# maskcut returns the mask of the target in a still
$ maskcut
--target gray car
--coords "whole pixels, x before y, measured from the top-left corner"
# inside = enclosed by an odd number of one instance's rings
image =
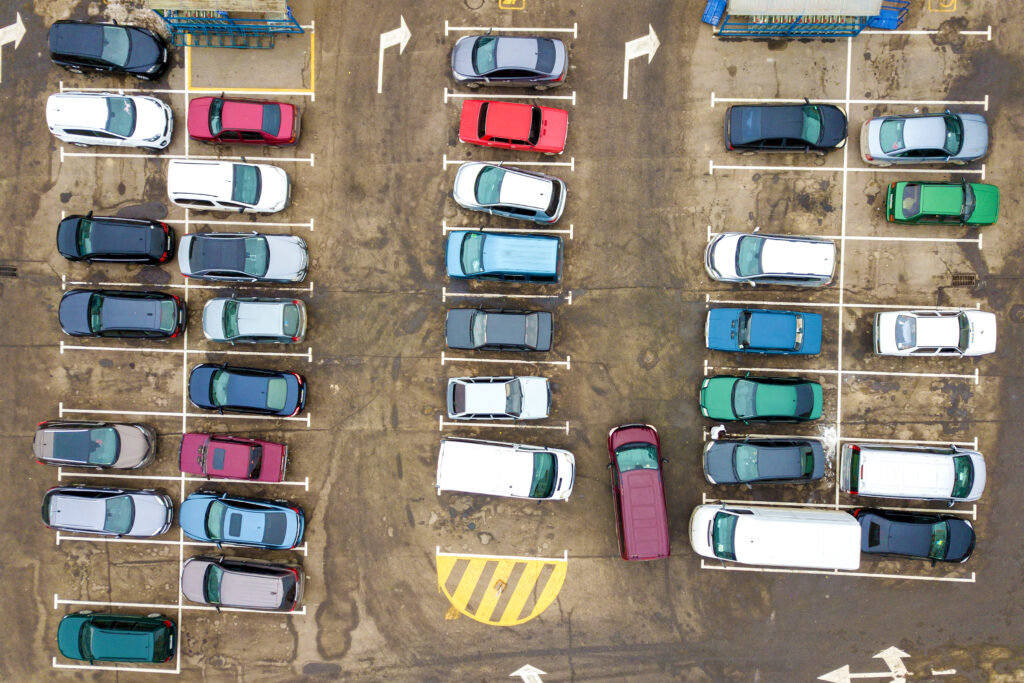
[[[170,496],[151,489],[137,490],[81,486],[53,487],[44,495],[41,512],[43,521],[48,527],[62,531],[120,537],[124,536],[144,538],[158,536],[168,531],[173,521],[174,507]]]
[[[252,233],[208,233],[186,234],[181,238],[178,249],[179,266],[183,276],[207,280],[245,282],[299,282],[305,279],[309,264],[308,250],[305,241],[298,236]]]
[[[826,460],[822,443],[819,439],[783,438],[714,439],[705,445],[703,457],[705,479],[712,484],[737,484],[790,482],[795,483],[806,482],[823,479]]]
[[[469,162],[461,165],[456,175],[453,188],[453,197],[458,204],[467,209],[543,224],[553,224],[562,216],[566,195],[565,183],[560,179],[540,173],[479,162]]]
[[[525,420],[546,418],[550,415],[551,395],[550,383],[546,378],[508,376],[504,377],[466,377],[449,379],[447,391],[447,410],[449,418],[472,420]]]
[[[552,338],[552,313],[545,311],[452,309],[447,312],[445,327],[445,337],[448,348],[465,349],[527,351],[550,351]]]
[[[819,287],[831,284],[835,265],[835,243],[831,240],[796,236],[742,233],[721,233],[708,244],[705,256],[705,268],[713,279],[727,282],[746,283],[751,285],[768,284]]]
[[[134,469],[142,467],[151,462],[155,454],[157,439],[155,431],[147,425],[137,424],[53,420],[38,424],[33,441],[33,453],[37,462],[50,465],[118,469]]]
[[[950,163],[960,165],[981,158],[986,154],[988,145],[988,128],[985,118],[978,114],[947,112],[942,113],[917,115],[887,116],[869,119],[862,125],[860,139],[862,157],[869,164],[883,166],[898,164],[929,163]]]
[[[264,298],[231,298],[214,298],[205,304],[203,314],[203,334],[211,341],[233,343],[297,343],[303,340],[306,329],[306,313],[304,304],[301,300]]]
[[[568,66],[566,46],[561,40],[535,36],[521,37],[479,35],[460,38],[453,48],[451,59],[452,74],[455,80],[469,88],[476,88],[482,85],[532,87],[537,90],[543,90],[563,84]]]
[[[288,564],[278,564],[252,559],[229,557],[200,557],[192,557],[182,565],[181,589],[184,596],[194,602],[216,606],[267,611],[293,611],[301,602],[305,577],[300,566]]]

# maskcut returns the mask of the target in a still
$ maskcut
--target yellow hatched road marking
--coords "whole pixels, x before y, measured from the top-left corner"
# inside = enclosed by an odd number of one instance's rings
[[[506,606],[505,613],[514,619],[518,617],[532,592],[543,567],[542,563],[528,563],[520,577]],[[551,582],[549,579],[548,583],[550,586]]]
[[[494,609],[504,589],[507,585],[507,581],[517,563],[513,560],[501,560],[495,569],[487,588],[475,613],[484,619],[491,620]]]
[[[471,561],[464,573],[455,592],[451,597],[453,604],[465,606],[471,597],[477,585],[479,579],[487,563],[487,561]]]

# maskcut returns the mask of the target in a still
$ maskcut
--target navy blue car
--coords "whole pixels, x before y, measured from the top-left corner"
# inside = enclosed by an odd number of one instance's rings
[[[921,558],[937,562],[966,562],[974,550],[976,538],[973,527],[969,521],[950,515],[938,515],[876,509],[857,509],[853,513],[862,527],[861,549],[863,553]]]
[[[446,265],[448,277],[527,282],[557,283],[561,276],[561,253],[562,243],[560,237],[543,235],[523,235],[469,231],[454,231],[448,235],[446,250]]]
[[[822,318],[821,314],[776,310],[729,308],[709,309],[705,327],[705,339],[707,348],[711,350],[770,354],[811,355],[820,353],[822,338]]]
[[[189,400],[198,407],[223,412],[248,413],[289,417],[297,415],[305,407],[306,383],[302,375],[292,372],[229,366],[225,364],[201,364],[194,367],[190,374],[188,386]]]
[[[165,72],[168,65],[168,49],[163,39],[148,29],[142,27],[113,24],[103,24],[71,20],[54,21],[49,30],[48,37],[50,56],[53,62],[72,72],[101,71],[127,73],[144,80],[156,79]]]
[[[197,541],[271,549],[292,549],[302,542],[305,522],[303,509],[284,501],[259,499],[230,496],[226,493],[202,490],[189,495],[181,505],[179,513],[179,524],[185,535]]]
[[[846,113],[839,107],[832,105],[819,105],[806,102],[806,104],[756,104],[731,106],[725,112],[725,141],[727,149],[748,152],[760,151],[811,152],[821,155],[832,150],[841,148],[846,144],[848,123]]]
[[[64,293],[58,308],[59,321],[64,332],[72,336],[134,338],[174,338],[184,330],[187,317],[185,304],[175,294],[147,291],[128,291],[75,289]]]

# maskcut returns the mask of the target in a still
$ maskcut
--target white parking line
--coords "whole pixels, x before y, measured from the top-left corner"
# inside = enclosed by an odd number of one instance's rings
[[[935,441],[929,440],[897,439],[885,438],[887,439],[860,437],[841,437],[837,439],[839,443],[846,442],[850,442],[854,443],[865,442],[885,444],[940,446],[948,446],[952,445],[970,447],[974,450],[978,450],[978,440],[976,436],[971,442],[943,440]]]
[[[958,311],[972,308],[969,306],[945,306],[923,305],[885,304],[856,303],[789,301],[710,299],[711,295],[706,293],[706,304],[723,304],[748,306],[752,305],[767,306],[791,306],[841,308],[897,310]],[[974,309],[980,310],[980,303],[975,302]]]
[[[464,93],[450,92],[445,86],[443,97],[443,103],[447,105],[449,98],[463,98],[486,99],[490,100],[499,99],[508,99],[512,100],[516,99],[535,100],[569,100],[574,107],[577,104],[576,97],[576,90],[572,91],[571,95],[548,95],[526,94],[493,94],[489,93],[483,94],[476,92]]]
[[[220,220],[215,219],[203,220],[162,219],[162,222],[170,224],[183,224],[187,226],[190,224],[207,225],[225,225],[244,226],[252,228],[275,227],[308,227],[310,231],[314,231],[314,218],[310,218],[308,222],[288,222],[242,221]]]
[[[840,235],[807,235],[805,236],[820,239],[827,239],[840,242],[849,241],[907,242],[948,243],[977,243],[981,249],[982,237],[979,230],[979,237],[973,238],[912,237],[908,236],[867,236],[838,234]],[[708,240],[725,233],[713,231],[708,226]]]
[[[112,282],[67,281],[66,274],[62,274],[62,290],[69,286],[114,287],[141,287],[158,289],[165,288],[178,288],[187,290],[194,289],[222,290],[229,287],[253,287],[257,289],[263,289],[266,283],[235,283],[227,282],[217,285],[189,284],[188,279],[183,283],[148,283]],[[311,280],[307,287],[297,287],[273,286],[274,291],[289,292],[313,292],[313,284]]]
[[[307,612],[304,605],[300,611],[280,612],[239,608],[223,607],[218,608],[210,605],[188,604],[179,605],[175,604],[149,603],[61,599],[55,592],[54,597],[54,606],[55,610],[59,605],[70,605],[132,608],[145,609],[180,609],[203,611],[238,612],[282,616],[305,616]]]
[[[523,228],[494,228],[478,226],[449,226],[444,219],[442,222],[442,234],[445,235],[449,232],[456,231],[469,231],[503,233],[542,234],[568,234],[570,240],[574,238],[574,225],[570,223],[569,229],[545,229]]]
[[[574,38],[578,38],[578,23],[575,21],[572,28],[560,27],[501,27],[457,26],[450,26],[447,18],[445,21],[445,36],[449,36],[449,32],[510,32],[533,33],[572,33]]]
[[[256,351],[245,351],[229,349],[166,349],[150,347],[114,347],[65,344],[61,339],[60,344],[60,354],[72,350],[116,352],[163,353],[194,354],[219,354],[241,356],[279,357],[296,357],[303,358],[312,363],[312,352],[310,346],[306,353],[288,352]]]
[[[735,372],[784,373],[811,374],[873,376],[896,377],[913,377],[975,380],[975,384],[978,384],[980,375],[977,368],[974,374],[911,372],[890,372],[863,370],[801,368],[788,368],[718,366],[706,365],[707,370],[713,370]]]
[[[844,104],[849,110],[849,105],[856,104],[864,105],[881,104],[904,105],[912,106],[919,105],[925,106],[930,105],[960,105],[981,106],[987,112],[989,105],[989,96],[986,94],[983,100],[916,100],[880,99],[813,99],[814,104]],[[802,104],[806,101],[802,98],[775,98],[769,97],[763,98],[717,97],[713,90],[711,96],[711,108],[715,107],[717,103],[782,103]]]
[[[162,475],[115,474],[96,473],[92,471],[83,472],[65,471],[59,466],[58,471],[58,481],[63,481],[64,478],[74,478],[128,480],[159,481],[171,481],[178,482],[183,479],[187,482],[216,483],[225,483],[229,484],[248,483],[272,486],[278,485],[285,486],[302,486],[308,492],[309,478],[307,477],[302,481],[258,481],[252,480],[244,482],[242,480],[175,475]]]
[[[148,538],[127,538],[81,535],[67,535],[57,531],[56,536],[56,544],[66,541],[139,544],[146,545],[165,545],[199,547],[218,547],[216,543],[187,540],[164,540]],[[307,543],[284,551],[291,550],[307,555]],[[242,549],[248,547],[225,543],[225,547]]]
[[[714,159],[709,159],[709,174],[713,176],[716,169],[721,170],[757,171],[778,172],[792,171],[807,172],[825,172],[838,173],[842,172],[883,173],[889,174],[898,173],[921,174],[977,174],[984,180],[987,166],[983,163],[981,169],[963,169],[959,167],[955,169],[935,168],[909,168],[897,166],[881,167],[854,167],[844,168],[840,166],[772,166],[750,165],[727,165],[715,164]]]
[[[571,369],[571,356],[566,356],[566,361],[535,360],[513,359],[494,359],[478,358],[456,357],[447,356],[443,351],[441,354],[441,364],[444,365],[449,362],[486,363],[513,364],[527,364],[550,365],[563,366],[567,369]]]
[[[125,410],[79,409],[71,409],[63,407],[63,402],[59,402],[59,416],[62,417],[67,414],[128,415],[132,416],[198,418],[213,419],[238,419],[290,421],[305,422],[309,428],[311,415],[307,413],[304,417],[285,417],[258,415],[221,414],[216,412],[204,413],[192,413],[185,411],[180,412],[174,411],[147,411]]]
[[[559,299],[563,298],[563,294],[552,294],[548,295],[540,294],[510,294],[462,292],[448,292],[445,286],[442,289],[442,302],[445,302],[449,297],[456,298],[497,298],[520,299]],[[572,302],[572,292],[570,290],[566,298],[570,306]]]
[[[701,569],[771,573],[808,574],[819,575],[895,579],[948,582],[975,583],[976,575],[973,571],[970,578],[950,577],[932,577],[928,576],[891,574],[838,570],[820,570],[776,568],[710,564],[701,559]]]
[[[714,497],[708,497],[707,493],[702,493],[702,504],[750,505],[759,506],[792,507],[832,509],[856,509],[868,507],[879,509],[908,512],[951,514],[963,515],[977,521],[977,505],[972,505],[970,509],[955,509],[944,506],[940,508],[913,508],[899,507],[871,504],[841,504],[837,505],[829,503],[810,503],[783,501],[744,500],[734,499],[726,499]]]
[[[570,162],[550,161],[521,161],[517,160],[508,163],[515,166],[546,166],[567,167],[574,172],[575,168],[574,157],[570,157]],[[482,160],[464,159],[466,160],[455,159],[449,160],[446,154],[443,154],[443,169],[446,170],[449,166],[458,165],[470,162],[485,163],[495,165],[502,165],[506,161],[496,160]]]
[[[565,435],[569,433],[569,421],[565,421],[564,426],[552,425],[539,425],[512,421],[492,423],[472,421],[450,422],[444,421],[443,416],[439,416],[439,433],[445,426],[454,427],[485,427],[502,428],[525,429],[543,429],[564,431]]]
[[[65,152],[62,145],[59,152],[62,163],[66,157],[124,158],[137,158],[157,160],[168,159],[214,160],[227,161],[258,162],[293,162],[308,163],[315,167],[315,156],[312,152],[308,158],[298,157],[264,157],[217,155],[190,155],[186,152],[185,154],[141,153],[115,153],[93,152]]]
[[[180,94],[184,95],[195,94],[223,94],[242,95],[250,97],[257,96],[264,96],[276,98],[283,97],[308,97],[315,99],[314,93],[310,91],[298,90],[265,90],[243,89],[214,89],[206,88],[178,89],[127,88],[115,87],[66,87],[61,80],[59,84],[60,92],[70,91],[77,92],[108,92],[120,94],[131,93],[158,94]]]
[[[933,35],[945,32],[933,29],[906,29],[884,30],[876,30],[868,29],[860,32],[860,35]],[[961,35],[969,35],[986,36],[987,40],[991,42],[992,36],[992,28],[989,24],[986,30],[970,30],[956,31]]]
[[[163,674],[180,675],[180,647],[176,647],[179,657],[176,668],[171,669],[148,668],[136,666],[102,665],[87,664],[83,665],[57,663],[56,655],[52,657],[52,668],[61,669],[96,671],[131,672],[131,674]],[[180,620],[178,630],[180,639]]]

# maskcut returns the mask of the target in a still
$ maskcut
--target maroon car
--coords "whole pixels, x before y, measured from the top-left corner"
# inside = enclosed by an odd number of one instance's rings
[[[284,146],[297,144],[300,126],[300,113],[295,105],[277,102],[242,99],[226,99],[218,97],[200,97],[190,101],[187,116],[187,129],[190,137],[203,142],[233,144],[254,144]]]
[[[287,462],[287,445],[239,437],[196,433],[188,433],[183,436],[180,451],[180,468],[183,472],[217,478],[270,482],[283,481]]]
[[[650,560],[664,558],[671,554],[661,466],[660,442],[655,427],[643,424],[630,424],[614,428],[609,432],[608,443],[617,532],[621,555],[626,560]]]

